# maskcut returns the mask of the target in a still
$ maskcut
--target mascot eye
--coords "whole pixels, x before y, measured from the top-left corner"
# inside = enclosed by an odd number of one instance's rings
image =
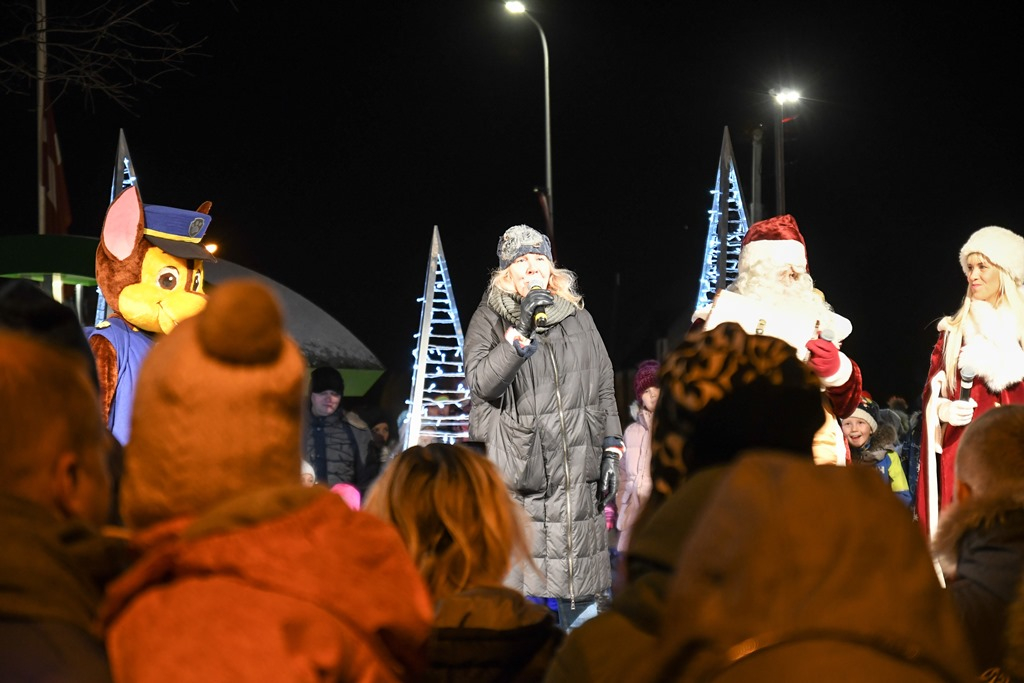
[[[202,277],[201,273],[197,272],[193,274],[192,291],[197,292],[200,290],[202,283]]]
[[[160,288],[166,290],[172,290],[176,288],[178,283],[178,272],[176,268],[170,267],[164,267],[157,273],[157,283]]]

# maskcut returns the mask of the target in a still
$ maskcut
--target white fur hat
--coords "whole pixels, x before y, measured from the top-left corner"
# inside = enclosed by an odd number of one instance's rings
[[[987,226],[974,232],[960,250],[960,264],[965,273],[967,272],[967,259],[970,254],[977,253],[984,255],[987,260],[1005,270],[1013,279],[1018,286],[1024,283],[1024,238],[1009,230],[998,226]]]

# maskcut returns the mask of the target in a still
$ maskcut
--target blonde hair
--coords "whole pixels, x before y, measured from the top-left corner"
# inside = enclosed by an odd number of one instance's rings
[[[482,454],[460,444],[433,443],[423,446],[413,446],[398,455],[373,485],[363,509],[395,525],[435,600],[477,586],[500,586],[514,561],[530,559],[526,524],[521,510],[511,497],[495,465]]]
[[[79,354],[66,351],[18,332],[0,331],[0,414],[4,423],[0,431],[0,490],[18,494],[47,471],[59,453],[66,450],[81,454],[104,453],[109,442],[96,389]],[[83,463],[100,468],[105,473],[101,458],[84,458]]]
[[[943,319],[943,323],[947,330],[943,353],[943,365],[947,379],[946,388],[947,397],[953,397],[953,380],[957,375],[957,364],[963,340],[964,327],[969,316],[972,300],[970,283],[968,283],[966,293],[960,308],[956,313]],[[1024,347],[1024,299],[1016,283],[1007,271],[993,262],[982,252],[970,252],[966,257],[977,256],[983,259],[986,264],[997,269],[999,276],[999,290],[994,307],[1008,306],[1013,313],[1018,323],[1017,328],[1021,331],[1017,339]]]
[[[552,266],[548,289],[554,294],[568,301],[579,309],[583,309],[583,298],[577,289],[577,276],[573,271]],[[510,294],[517,294],[515,286],[512,280],[509,267],[502,269],[497,269],[492,272],[489,286]]]

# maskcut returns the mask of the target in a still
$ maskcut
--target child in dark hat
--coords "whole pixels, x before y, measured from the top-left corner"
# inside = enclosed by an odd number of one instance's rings
[[[843,432],[850,447],[851,459],[854,463],[867,464],[875,467],[890,485],[893,491],[909,508],[913,504],[908,482],[895,446],[898,441],[898,435],[893,425],[881,419],[879,405],[869,397],[863,395],[854,413],[842,421]]]

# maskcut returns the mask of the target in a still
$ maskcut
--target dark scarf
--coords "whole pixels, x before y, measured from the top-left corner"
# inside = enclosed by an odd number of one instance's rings
[[[503,319],[508,321],[520,328],[521,317],[520,308],[522,297],[517,294],[510,294],[492,286],[488,292],[487,301],[489,307]],[[554,303],[546,308],[547,322],[537,326],[537,332],[545,332],[575,313],[577,309],[572,303],[554,293]]]
[[[104,586],[125,567],[130,559],[126,544],[122,541],[104,537],[81,521],[59,521],[51,512],[34,503],[5,495],[0,495],[0,535],[4,540],[5,559],[0,564],[0,615],[34,621],[57,621],[71,624],[93,634],[98,634],[95,621]]]

